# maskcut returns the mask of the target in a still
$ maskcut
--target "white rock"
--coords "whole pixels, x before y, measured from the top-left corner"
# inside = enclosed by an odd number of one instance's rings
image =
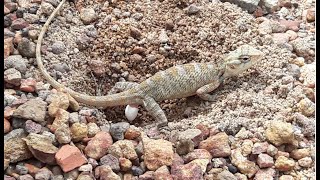
[[[132,105],[127,105],[125,110],[125,114],[126,118],[130,121],[132,121],[137,117],[138,111],[139,110],[138,107],[130,106]]]

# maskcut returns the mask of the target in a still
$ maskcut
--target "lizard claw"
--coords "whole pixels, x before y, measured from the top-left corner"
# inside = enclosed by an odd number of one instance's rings
[[[125,114],[126,118],[130,121],[132,121],[137,117],[138,111],[139,110],[137,105],[127,105],[125,110]]]

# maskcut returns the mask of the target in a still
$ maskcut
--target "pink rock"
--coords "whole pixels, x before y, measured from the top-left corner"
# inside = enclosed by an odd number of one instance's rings
[[[258,142],[254,144],[252,150],[252,154],[260,154],[266,152],[267,152],[267,151],[269,144],[268,142],[262,142],[264,143]]]
[[[91,141],[89,141],[84,151],[85,151],[86,155],[94,159],[99,159],[107,153],[108,148],[112,145],[113,141],[111,136],[108,132],[102,131],[101,131],[94,136]]]
[[[274,33],[272,34],[274,43],[279,44],[284,44],[289,42],[290,35],[289,35],[286,33]]]
[[[257,160],[257,164],[258,164],[260,168],[272,167],[274,164],[273,158],[270,156],[266,154],[259,154]]]
[[[210,137],[205,140],[200,142],[199,147],[199,149],[205,149],[209,151],[211,153],[212,157],[226,157],[230,155],[231,153],[231,149],[229,145],[229,141],[228,136],[226,133],[222,132]]]
[[[301,21],[285,20],[281,19],[280,21],[279,19],[280,24],[282,24],[286,26],[288,30],[292,30],[296,32],[300,29],[299,28]]]
[[[69,145],[63,145],[56,154],[55,157],[56,160],[58,165],[61,167],[64,172],[67,172],[72,170],[82,165],[87,162],[87,160],[77,147]]]
[[[36,80],[35,80],[32,78],[27,78],[29,79],[25,79],[21,80],[20,90],[22,91],[29,92],[34,92],[36,88]]]
[[[275,175],[275,170],[271,168],[267,168],[269,169],[263,169],[257,170],[259,171],[255,174],[255,178],[253,179],[258,180],[271,180],[275,179],[273,178]]]
[[[13,39],[12,37],[8,38],[5,38],[4,41],[4,59],[8,57],[13,51],[14,50]]]
[[[16,30],[20,30],[27,27],[29,24],[22,18],[17,18],[19,19],[15,19],[12,23],[11,27]]]

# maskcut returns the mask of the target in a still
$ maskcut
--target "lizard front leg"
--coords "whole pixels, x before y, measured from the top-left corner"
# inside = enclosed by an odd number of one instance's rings
[[[167,120],[166,116],[164,112],[160,107],[158,103],[152,98],[150,97],[146,97],[143,102],[143,105],[145,108],[150,114],[157,122],[157,127],[160,128],[166,125],[168,121]]]
[[[140,84],[133,82],[117,82],[113,88],[108,92],[108,95],[114,94],[120,92],[120,91],[124,91],[129,89],[134,88]]]
[[[213,82],[204,86],[203,86],[196,91],[197,95],[202,99],[208,101],[214,101],[216,96],[217,95],[211,95],[207,93],[214,91],[212,90],[214,90],[219,87],[220,83],[220,82],[221,81],[217,80]]]

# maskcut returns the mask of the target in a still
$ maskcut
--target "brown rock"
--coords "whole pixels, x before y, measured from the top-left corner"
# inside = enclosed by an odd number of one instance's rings
[[[75,123],[70,127],[71,135],[73,141],[78,142],[87,137],[88,132],[87,125],[83,123],[79,123],[77,122]]]
[[[22,79],[21,81],[20,90],[26,92],[34,92],[36,88],[36,80],[32,78],[27,78],[29,79]]]
[[[42,100],[38,98],[34,99],[32,99],[21,105],[14,111],[13,116],[14,117],[22,118],[24,119],[28,119],[32,120],[36,122],[41,122],[45,121],[46,109],[47,103]]]
[[[107,152],[108,148],[112,145],[113,141],[111,136],[108,132],[102,131],[98,133],[88,142],[88,144],[84,150],[86,155],[92,158],[97,160],[104,156]]]
[[[270,123],[265,132],[266,137],[268,140],[270,142],[277,146],[279,146],[286,143],[292,144],[295,141],[293,132],[293,128],[291,124],[281,121],[275,120]]]
[[[168,141],[161,139],[155,140],[145,137],[142,139],[144,154],[144,162],[149,170],[155,170],[164,165],[171,166],[173,161],[173,155],[174,155],[172,143]]]
[[[27,27],[28,26],[30,25],[22,18],[17,18],[19,19],[16,19],[12,22],[11,27],[15,30],[20,30]]]
[[[4,112],[4,118],[9,119],[10,119],[13,114],[13,113],[15,109],[16,108],[10,108],[12,107],[9,106],[5,107]]]
[[[121,171],[124,171],[125,172],[131,169],[132,165],[132,163],[129,159],[123,158],[120,157],[119,160],[120,167]]]
[[[34,177],[36,173],[41,169],[33,165],[28,163],[24,163],[24,166],[28,169],[28,173]]]
[[[229,141],[228,136],[226,133],[222,132],[210,137],[205,140],[200,142],[199,147],[199,149],[205,149],[209,151],[211,153],[212,157],[226,157],[230,155],[231,151],[231,149],[229,145]]]
[[[65,172],[67,172],[79,167],[87,162],[87,160],[77,147],[72,146],[68,145],[65,145],[61,147],[57,153],[56,152],[55,158],[58,164],[62,169]]]
[[[307,22],[310,22],[308,23],[313,22],[315,21],[315,8],[311,8],[307,10],[306,17]]]
[[[11,55],[9,54],[12,54],[14,50],[13,39],[12,37],[8,37],[10,38],[5,38],[4,41],[4,59],[5,59]]]
[[[104,180],[121,180],[121,179],[118,175],[113,172],[110,166],[106,165],[104,165],[96,167],[95,172],[95,176],[97,179]]]
[[[305,157],[310,156],[310,150],[306,148],[304,149],[296,149],[291,152],[290,155],[292,158],[298,160]]]
[[[134,27],[131,27],[130,30],[130,34],[133,38],[138,39],[142,36],[142,34],[140,30]]]
[[[9,121],[5,118],[4,119],[4,133],[8,133],[11,129],[11,126]]]
[[[202,139],[206,139],[210,134],[210,129],[205,125],[201,123],[197,125],[196,124],[196,128],[200,130],[202,135]]]
[[[109,147],[108,152],[112,155],[118,158],[122,157],[126,158],[130,160],[134,160],[138,158],[138,156],[135,150],[133,142],[129,140],[120,140],[118,141],[117,141]]]
[[[33,157],[26,144],[21,138],[17,137],[16,138],[12,138],[4,142],[4,158],[10,160],[10,163],[15,163]]]
[[[68,125],[69,113],[69,112],[65,110],[60,108],[60,109],[57,110],[55,118],[51,126],[50,125],[50,130],[53,132],[55,132],[56,129],[60,127],[64,124],[64,125]]]
[[[141,135],[140,131],[136,130],[132,128],[128,128],[125,133],[124,136],[125,140],[126,139],[132,140],[137,138]]]
[[[26,143],[29,149],[32,153],[35,158],[44,163],[51,164],[55,164],[55,155],[59,149],[52,144],[52,140],[48,137],[47,136],[33,133],[31,133],[25,138],[22,139],[26,142]]]

